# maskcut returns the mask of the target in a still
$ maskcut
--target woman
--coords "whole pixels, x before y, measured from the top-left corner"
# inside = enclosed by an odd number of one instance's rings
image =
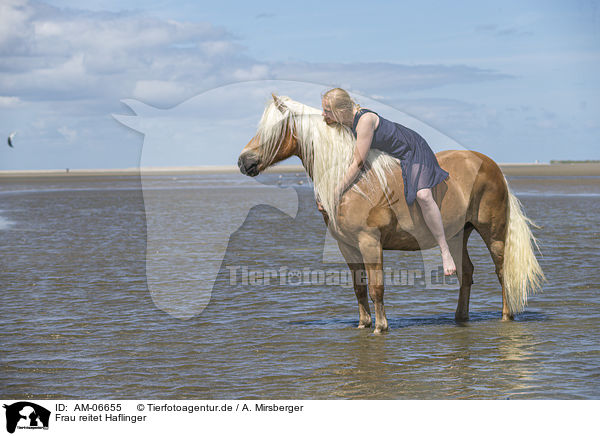
[[[326,92],[322,97],[323,119],[329,125],[338,123],[351,128],[356,140],[354,158],[342,182],[337,188],[338,198],[351,186],[365,161],[371,147],[387,152],[401,161],[406,201],[409,206],[417,200],[426,223],[440,247],[445,275],[453,275],[457,270],[449,250],[445,235],[440,211],[432,196],[431,188],[448,178],[448,173],[440,168],[436,158],[426,141],[417,133],[406,127],[383,118],[372,111],[361,108],[354,102],[346,91],[340,88],[335,88]]]

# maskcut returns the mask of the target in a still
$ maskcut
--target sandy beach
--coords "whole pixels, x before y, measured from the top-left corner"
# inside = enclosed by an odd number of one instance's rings
[[[50,177],[82,177],[117,176],[195,174],[226,173],[234,173],[239,172],[238,166],[232,165],[227,166],[203,166],[169,167],[130,168],[116,169],[81,169],[31,170],[0,170],[0,178],[27,178]],[[528,163],[499,163],[501,168],[505,175],[510,176],[600,176],[600,163],[554,163],[550,164]],[[267,170],[268,173],[293,172],[304,172],[304,168],[299,165],[278,165]]]
[[[545,164],[525,163],[521,164],[511,163],[502,164],[501,162],[500,166],[504,174],[508,176],[595,176],[600,176],[600,163],[559,163]]]
[[[0,171],[0,178],[19,178],[23,177],[27,178],[44,177],[64,177],[87,176],[91,177],[108,176],[163,175],[190,174],[202,174],[235,173],[239,173],[239,168],[234,165],[222,166],[197,166],[175,167],[159,167],[111,169],[78,169],[28,170],[4,170]],[[281,165],[267,169],[266,173],[293,172],[304,172],[304,168],[300,166]]]

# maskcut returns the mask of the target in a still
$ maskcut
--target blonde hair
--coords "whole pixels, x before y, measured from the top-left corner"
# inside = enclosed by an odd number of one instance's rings
[[[536,239],[529,226],[539,227],[523,214],[521,203],[510,190],[505,179],[508,192],[509,208],[508,214],[509,216],[506,234],[503,265],[503,282],[506,292],[507,306],[511,315],[523,311],[527,303],[528,295],[534,294],[541,289],[543,283],[546,279],[534,253],[534,246],[539,250]]]
[[[335,188],[344,177],[354,155],[355,139],[350,129],[342,125],[332,127],[325,124],[320,116],[321,110],[302,104],[283,95],[268,104],[259,123],[257,135],[260,139],[259,154],[269,167],[280,146],[282,137],[288,129],[297,137],[300,157],[313,183],[315,197],[319,200],[330,218],[332,228],[337,228],[337,193]],[[368,154],[366,164],[370,170],[363,175],[366,181],[363,192],[356,183],[350,188],[367,199],[374,205],[379,201],[378,189],[396,183],[394,172],[401,162],[388,154],[379,150],[371,149]],[[389,182],[387,177],[394,177]]]
[[[327,101],[330,107],[330,110],[334,119],[337,123],[342,124],[344,119],[352,119],[353,109],[360,109],[360,106],[355,102],[352,99],[347,91],[341,88],[334,88],[327,91],[322,95],[322,99]]]

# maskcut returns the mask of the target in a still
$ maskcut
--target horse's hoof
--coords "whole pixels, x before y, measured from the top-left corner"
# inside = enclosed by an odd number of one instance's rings
[[[502,317],[502,321],[513,321],[515,316],[507,314],[503,314]]]
[[[387,326],[385,327],[376,327],[373,333],[378,335],[387,332],[388,329]]]
[[[465,322],[469,320],[469,315],[467,314],[457,314],[459,313],[455,314],[455,321],[458,322]]]
[[[372,325],[372,320],[370,318],[363,320],[359,320],[359,324],[358,324],[357,328],[362,329],[366,328],[370,328]]]

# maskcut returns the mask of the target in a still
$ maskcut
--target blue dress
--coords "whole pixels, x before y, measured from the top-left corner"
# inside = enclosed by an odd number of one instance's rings
[[[404,192],[407,204],[411,205],[416,200],[416,192],[421,189],[434,187],[448,178],[449,173],[441,168],[433,152],[425,140],[416,132],[404,126],[390,121],[367,109],[360,109],[355,115],[353,122],[352,131],[356,138],[356,127],[359,119],[364,113],[371,112],[378,116],[379,124],[374,132],[371,147],[385,152],[400,160],[404,185]]]

